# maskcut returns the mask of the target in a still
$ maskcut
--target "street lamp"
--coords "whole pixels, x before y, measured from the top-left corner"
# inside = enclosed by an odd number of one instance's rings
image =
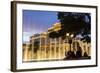
[[[71,50],[72,38],[75,36],[73,34],[67,33],[66,32],[66,37],[68,40],[68,41],[70,48],[69,46],[69,51],[71,51]]]
[[[69,37],[69,33],[66,33],[66,36]]]
[[[72,38],[75,36],[72,34],[69,36]]]

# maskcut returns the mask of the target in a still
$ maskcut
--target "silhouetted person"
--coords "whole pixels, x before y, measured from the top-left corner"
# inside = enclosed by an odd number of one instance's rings
[[[73,53],[71,53],[71,57],[74,58],[76,57],[74,51],[70,51]]]
[[[66,55],[65,59],[74,59],[75,58],[75,54],[74,51],[67,51],[69,52],[65,52],[65,57]]]
[[[82,56],[82,50],[80,46],[78,46],[77,49],[76,54],[76,58],[81,58]]]
[[[88,55],[85,51],[83,56],[85,57],[88,57]]]

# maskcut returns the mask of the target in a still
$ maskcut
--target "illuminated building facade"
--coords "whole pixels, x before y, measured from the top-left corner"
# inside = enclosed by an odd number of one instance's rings
[[[65,53],[69,51],[69,48],[70,46],[66,39],[62,39],[61,37],[55,38],[51,38],[49,37],[49,33],[53,31],[57,31],[61,29],[61,24],[59,23],[54,24],[50,29],[49,27],[47,32],[44,32],[40,34],[34,34],[34,35],[30,37],[30,42],[25,44],[23,44],[23,61],[33,61],[48,60],[61,60],[65,58]],[[74,51],[75,54],[77,50],[77,45],[79,44],[77,44],[78,42],[81,47],[82,49],[82,55],[83,57],[85,51],[88,55],[89,57],[90,55],[91,43],[82,42],[79,38],[74,38],[73,40],[72,38],[71,51]],[[73,35],[70,36],[73,37]]]

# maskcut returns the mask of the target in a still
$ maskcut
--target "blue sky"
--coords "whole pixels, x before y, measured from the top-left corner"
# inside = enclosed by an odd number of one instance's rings
[[[47,29],[53,25],[55,23],[59,21],[57,18],[57,12],[52,12],[54,11],[50,12],[52,11],[41,11],[27,10],[23,10],[23,42],[25,42],[29,41],[29,37],[33,35],[33,34],[40,33],[46,31],[47,31]]]
[[[59,12],[53,11],[43,11],[29,10],[23,10],[23,42],[28,42],[30,40],[30,36],[34,35],[35,34],[47,31],[48,28],[53,27],[51,26],[57,22],[59,22],[57,14]],[[87,22],[90,20],[86,17],[85,16],[85,21]]]

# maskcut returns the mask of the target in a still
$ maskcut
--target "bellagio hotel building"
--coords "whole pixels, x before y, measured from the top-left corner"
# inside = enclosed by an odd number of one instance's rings
[[[65,52],[69,51],[69,47],[70,47],[68,43],[66,41],[68,40],[64,39],[60,38],[62,37],[56,38],[50,38],[49,35],[50,32],[59,30],[61,29],[61,25],[58,21],[58,23],[56,23],[50,28],[48,28],[47,32],[43,32],[40,34],[35,34],[30,37],[30,42],[26,43],[23,44],[23,61],[38,61],[53,60],[61,60],[65,58]],[[77,41],[82,49],[82,55],[83,55],[85,51],[88,55],[89,56],[91,55],[90,50],[91,52],[91,43],[84,42],[79,39],[81,38],[76,38],[72,39],[71,49],[72,51],[74,50],[74,53],[77,49]],[[74,45],[74,48],[73,47]]]

